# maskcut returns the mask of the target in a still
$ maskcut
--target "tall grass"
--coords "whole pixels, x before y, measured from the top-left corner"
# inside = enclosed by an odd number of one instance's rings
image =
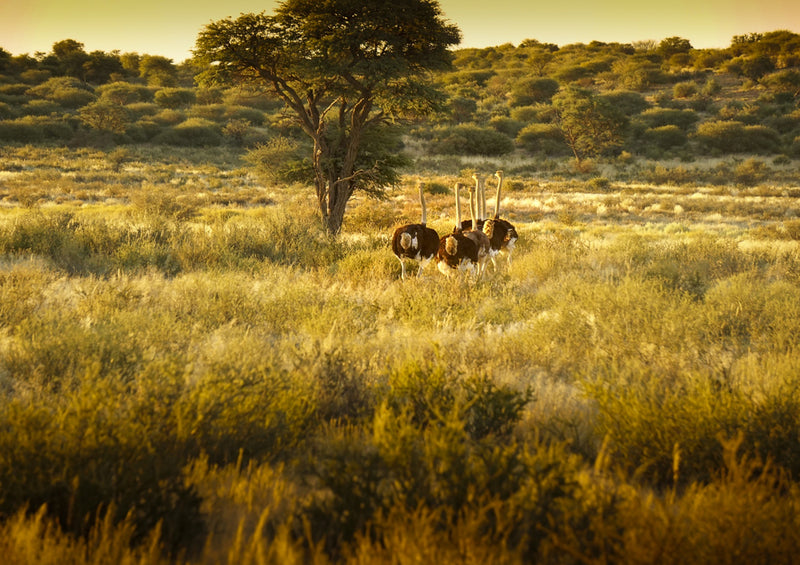
[[[45,202],[28,206],[12,198],[0,214],[0,549],[13,563],[351,563],[412,561],[473,562],[706,562],[791,563],[800,543],[797,525],[800,460],[797,351],[800,339],[800,247],[788,234],[793,225],[767,203],[751,209],[735,196],[697,211],[695,190],[623,189],[604,182],[515,189],[514,221],[522,235],[511,267],[503,264],[479,281],[444,278],[434,271],[401,283],[398,264],[388,248],[387,206],[363,201],[339,241],[325,237],[302,196],[239,183],[234,189],[212,186],[231,169],[208,173],[209,195],[231,190],[227,203],[152,177],[109,201],[55,203],[51,184],[41,187]],[[428,213],[439,232],[450,229],[449,198],[431,195]],[[684,208],[680,219],[632,201],[635,195]],[[707,217],[733,203],[749,220]],[[19,149],[13,158],[46,164],[39,151]],[[597,193],[606,199],[607,212],[597,215]]]

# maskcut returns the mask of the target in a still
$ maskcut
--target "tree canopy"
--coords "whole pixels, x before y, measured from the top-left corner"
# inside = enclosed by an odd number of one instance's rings
[[[312,140],[311,160],[320,213],[329,232],[335,234],[340,231],[347,202],[356,189],[376,189],[387,180],[385,160],[391,158],[391,152],[374,152],[371,164],[363,161],[362,143],[369,130],[386,127],[398,119],[427,114],[443,99],[432,86],[429,72],[449,68],[452,59],[448,49],[460,42],[460,30],[444,19],[437,2],[430,0],[400,0],[389,3],[358,0],[285,0],[273,14],[247,14],[211,23],[202,30],[196,42],[195,57],[209,66],[198,78],[203,83],[254,83],[276,94],[293,112],[300,127]]]

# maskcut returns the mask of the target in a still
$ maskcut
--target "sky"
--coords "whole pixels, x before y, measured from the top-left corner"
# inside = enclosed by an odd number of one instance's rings
[[[461,27],[463,37],[461,47],[487,47],[533,39],[559,45],[597,41],[626,43],[675,37],[687,38],[694,48],[725,48],[735,35],[781,30],[800,33],[800,0],[664,0],[652,2],[635,0],[439,0],[445,19]],[[189,57],[198,33],[207,23],[243,13],[271,12],[280,3],[275,0],[195,0],[189,1],[157,0],[0,0],[0,47],[14,55],[50,52],[54,43],[66,39],[72,39],[84,44],[85,51],[132,52],[169,57],[177,64]]]

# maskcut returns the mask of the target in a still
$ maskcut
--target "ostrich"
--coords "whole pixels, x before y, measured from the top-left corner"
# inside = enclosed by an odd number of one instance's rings
[[[439,234],[433,229],[426,226],[426,207],[422,181],[417,182],[421,207],[421,224],[409,224],[396,228],[392,238],[392,249],[401,264],[401,279],[405,280],[406,271],[404,257],[418,261],[420,265],[417,276],[421,275],[423,269],[436,254],[439,246]]]
[[[518,239],[518,235],[513,225],[506,220],[499,217],[501,190],[503,179],[503,171],[499,170],[494,174],[498,181],[495,204],[495,212],[494,217],[485,221],[483,228],[484,233],[490,238],[491,246],[495,253],[505,253],[510,267],[511,261],[511,255]],[[496,267],[495,257],[492,256],[493,263]]]
[[[460,191],[463,186],[459,181],[455,184],[456,220],[453,233],[440,237],[437,253],[437,268],[448,277],[457,271],[473,271],[478,264],[478,248],[474,241],[463,234],[461,227],[460,202]]]
[[[491,255],[491,245],[489,237],[479,227],[476,210],[479,209],[479,197],[478,193],[480,186],[480,182],[476,182],[476,187],[469,186],[470,201],[471,225],[471,229],[463,231],[464,236],[474,241],[477,247],[478,257],[478,278],[484,272],[486,264]]]

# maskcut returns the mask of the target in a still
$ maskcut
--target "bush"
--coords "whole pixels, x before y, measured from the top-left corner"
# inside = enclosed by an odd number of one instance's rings
[[[508,105],[512,107],[529,106],[538,103],[544,103],[549,102],[553,95],[558,91],[559,85],[557,81],[549,78],[537,78],[524,79],[513,85],[511,89]]]
[[[162,144],[189,147],[218,146],[222,144],[223,140],[221,129],[218,125],[208,121],[197,118],[191,118],[159,134],[153,138],[153,142]]]
[[[732,121],[712,121],[699,124],[695,137],[707,150],[716,150],[723,153],[739,153],[748,152],[763,153],[773,151],[779,146],[781,136],[774,130],[764,126],[745,126],[742,122]]]
[[[698,86],[696,82],[692,81],[686,81],[684,82],[680,82],[675,84],[673,88],[673,97],[677,99],[682,98],[689,98],[696,95],[698,91]]]
[[[525,123],[508,117],[497,116],[490,119],[489,125],[496,130],[510,137],[515,138],[521,129],[524,127]]]
[[[52,101],[38,99],[40,100],[33,100],[26,104],[21,109],[23,115],[40,116],[45,116],[56,113],[62,112],[65,110],[60,105]],[[2,112],[0,109],[0,115]]]
[[[664,109],[665,108],[654,108],[645,111],[637,117],[637,120],[642,122],[651,128],[655,128],[670,125],[674,125],[684,130],[687,130],[695,125],[699,118],[696,112],[692,110]]]
[[[546,124],[534,123],[524,127],[518,134],[516,138],[516,144],[530,152],[541,152],[547,155],[561,155],[569,153],[569,149],[558,126],[554,124]]]
[[[684,145],[687,141],[688,137],[685,131],[675,125],[667,125],[648,129],[643,134],[643,138],[646,143],[654,145],[662,149],[669,149],[678,146]]]
[[[185,108],[195,103],[196,99],[195,89],[185,88],[163,88],[155,92],[154,99],[155,103],[164,108],[174,109],[181,108]]]
[[[510,116],[512,119],[526,124],[534,122],[550,122],[554,114],[554,111],[551,105],[540,105],[524,106],[511,109]]]
[[[149,103],[153,101],[153,89],[146,86],[125,82],[112,82],[98,87],[95,92],[99,95],[100,100],[122,105],[127,105],[139,103]]]
[[[646,110],[651,105],[644,96],[636,92],[628,91],[618,91],[605,94],[602,96],[607,100],[624,114],[628,116],[632,116],[640,113]]]
[[[246,153],[243,158],[248,163],[255,169],[257,175],[269,183],[288,182],[301,182],[308,177],[311,168],[307,155],[307,149],[302,143],[285,137],[279,136],[257,146]]]
[[[430,148],[432,153],[442,155],[484,155],[488,156],[503,155],[512,152],[514,148],[514,142],[507,136],[493,129],[481,127],[473,124],[463,124],[456,126],[443,128],[439,127],[434,130]]]
[[[55,77],[39,85],[30,88],[27,92],[28,95],[49,100],[67,108],[77,109],[97,99],[90,87],[81,81],[68,77]]]
[[[63,119],[48,117],[27,116],[19,119],[0,121],[0,140],[16,142],[65,141],[71,139],[74,134],[74,130],[70,123]]]

